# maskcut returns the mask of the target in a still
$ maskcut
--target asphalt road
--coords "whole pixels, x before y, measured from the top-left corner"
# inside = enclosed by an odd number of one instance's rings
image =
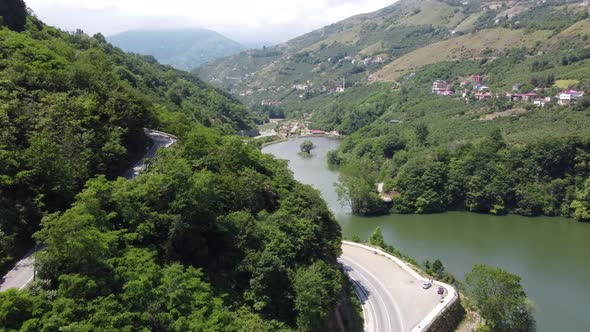
[[[365,330],[371,332],[409,332],[418,327],[422,320],[440,303],[441,297],[436,292],[436,285],[427,290],[422,289],[423,281],[417,279],[391,260],[379,254],[374,254],[373,251],[343,243],[342,247],[343,253],[339,260],[353,283],[362,305],[365,318]]]
[[[34,278],[34,259],[33,255],[36,250],[32,250],[16,264],[15,267],[0,279],[0,292],[12,288],[22,289],[28,285]],[[124,172],[123,176],[128,179],[131,179],[137,176],[145,167],[146,160],[153,157],[159,148],[167,148],[176,142],[176,138],[167,134],[148,129],[144,129],[145,134],[152,140],[153,145],[144,156],[143,158],[138,161],[130,168]]]
[[[18,262],[13,269],[8,272],[0,281],[0,292],[12,288],[22,289],[30,282],[33,280],[34,275],[34,271],[33,264],[34,262],[32,254],[35,252],[32,249],[27,255]]]
[[[158,149],[163,147],[166,148],[170,146],[176,142],[175,138],[169,135],[151,130],[145,129],[145,133],[150,139],[153,143],[153,145],[144,156],[144,157],[137,161],[134,165],[124,172],[123,176],[128,179],[131,179],[137,176],[145,167],[145,163],[147,159],[154,157]]]

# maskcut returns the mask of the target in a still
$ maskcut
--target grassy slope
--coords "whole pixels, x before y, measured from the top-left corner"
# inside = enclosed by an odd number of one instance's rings
[[[445,27],[447,28],[455,26],[465,18],[465,15],[461,12],[455,12],[455,7],[443,2],[428,0],[423,0],[414,2],[414,10],[418,9],[420,12],[414,15],[404,17],[400,21],[400,25],[410,26],[413,25],[431,25],[437,27]]]
[[[474,34],[466,35],[438,42],[416,50],[401,57],[383,68],[374,75],[377,79],[385,81],[392,81],[397,79],[406,74],[410,71],[426,65],[444,61],[454,61],[480,58],[486,55],[487,50],[492,50],[487,56],[503,53],[501,52],[516,45],[527,47],[531,47],[537,42],[541,42],[547,39],[551,35],[551,31],[536,31],[531,33],[527,33],[523,30],[513,30],[502,28],[494,28],[481,31]]]
[[[293,84],[313,80],[317,86],[332,79],[340,79],[352,69],[350,61],[341,67],[336,68],[328,63],[326,59],[345,54],[352,56],[360,53],[364,56],[382,54],[389,54],[392,48],[396,54],[385,57],[392,58],[434,41],[444,38],[447,30],[458,24],[465,17],[461,12],[455,13],[458,8],[436,0],[418,1],[401,1],[374,13],[358,15],[307,34],[277,46],[268,48],[272,56],[260,56],[252,54],[265,53],[260,50],[247,52],[206,64],[196,71],[199,76],[208,81],[218,84],[238,93],[260,83],[282,85],[288,88]],[[349,79],[360,82],[365,82],[368,72]],[[306,53],[311,53],[302,61],[298,61],[297,56]],[[434,26],[432,31],[422,34],[422,29]]]
[[[508,1],[499,8],[495,2],[485,1],[473,1],[466,5],[458,1],[446,0],[424,0],[420,1],[400,1],[377,12],[355,16],[294,39],[282,45],[252,52],[247,52],[206,65],[198,73],[202,78],[224,87],[236,94],[252,89],[253,95],[240,98],[247,104],[258,104],[265,99],[280,99],[287,112],[308,109],[313,105],[321,105],[323,101],[331,102],[331,98],[321,94],[340,84],[345,76],[348,85],[356,88],[367,84],[370,77],[387,82],[395,81],[409,73],[428,65],[442,62],[502,58],[506,49],[525,47],[536,51],[552,52],[564,48],[561,40],[584,34],[590,27],[587,19],[576,23],[576,15],[585,9],[576,4],[565,5],[543,4],[531,1]],[[351,64],[350,60],[337,63],[328,60],[345,56],[356,56],[357,60],[378,55],[385,59],[385,63],[366,67]],[[525,72],[508,72],[499,84],[504,87],[515,82],[531,79]],[[292,85],[312,82],[311,95],[300,98],[301,92],[291,90]],[[259,87],[282,86],[285,90],[277,92],[271,91],[258,91]],[[569,79],[570,73],[556,72],[558,79]]]

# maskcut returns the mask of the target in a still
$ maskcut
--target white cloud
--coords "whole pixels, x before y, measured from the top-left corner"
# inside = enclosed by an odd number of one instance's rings
[[[215,30],[239,41],[265,41],[280,42],[356,14],[370,12],[389,5],[396,0],[219,0],[168,0],[164,1],[158,0],[26,0],[28,6],[46,23],[70,30],[80,28],[90,34],[101,32],[106,35],[134,29],[161,29],[199,27]]]

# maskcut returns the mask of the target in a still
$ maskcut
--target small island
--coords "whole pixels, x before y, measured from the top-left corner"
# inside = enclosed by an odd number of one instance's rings
[[[310,140],[305,140],[300,146],[300,155],[305,156],[309,156],[311,155],[311,151],[316,148],[316,147],[312,141]]]

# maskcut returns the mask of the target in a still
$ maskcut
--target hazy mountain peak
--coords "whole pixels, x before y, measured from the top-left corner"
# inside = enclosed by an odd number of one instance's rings
[[[191,70],[209,61],[234,54],[244,49],[244,46],[214,31],[203,29],[168,29],[164,30],[139,30],[127,31],[107,38],[109,42],[125,51],[153,56],[161,62],[183,70]]]

